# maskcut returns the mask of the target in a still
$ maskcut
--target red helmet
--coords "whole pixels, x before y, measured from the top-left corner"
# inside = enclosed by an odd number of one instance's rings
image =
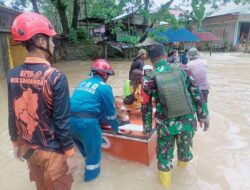
[[[112,68],[109,64],[105,59],[99,59],[95,60],[92,64],[90,69],[91,71],[95,71],[99,73],[100,75],[104,75],[106,74],[110,75],[114,75],[114,72]]]
[[[45,34],[45,35],[49,36],[53,36],[57,34],[54,29],[52,25],[48,19],[41,15],[37,13],[23,13],[16,17],[12,25],[11,30],[12,36],[15,41],[26,41],[30,39],[35,35],[39,33]]]

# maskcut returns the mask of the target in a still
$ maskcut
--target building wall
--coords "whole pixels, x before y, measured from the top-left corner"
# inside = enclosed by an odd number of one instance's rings
[[[250,22],[250,15],[239,15],[239,19],[238,17],[239,22]]]
[[[222,16],[211,17],[207,17],[203,22],[203,26],[209,31],[210,31],[217,36],[223,41],[228,41],[234,44],[234,45],[236,44],[236,40],[238,23],[238,15],[220,15]]]
[[[3,30],[10,30],[11,25],[16,16],[20,14],[22,12],[17,11],[13,9],[1,6],[0,7],[0,29]]]
[[[4,77],[7,75],[5,75],[9,68],[9,60],[8,47],[7,49],[8,45],[8,41],[7,40],[9,36],[9,33],[5,32],[0,32],[0,79],[6,78]]]
[[[10,37],[9,39],[8,48],[10,63],[10,68],[16,67],[17,66],[23,63],[25,58],[28,54],[27,50],[21,45],[21,43],[14,42]]]
[[[9,44],[10,32],[10,28],[12,23],[16,16],[20,14],[21,12],[8,8],[1,6],[0,7],[0,78],[4,78],[6,76],[6,72],[11,68],[14,66],[13,60],[17,60],[23,53],[22,52],[23,49],[22,49],[17,50],[20,52],[14,52],[14,53],[16,57],[11,57],[11,48]]]

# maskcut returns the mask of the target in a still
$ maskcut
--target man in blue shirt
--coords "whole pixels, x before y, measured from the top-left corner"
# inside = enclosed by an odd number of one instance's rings
[[[118,123],[115,110],[114,103],[114,98],[111,86],[106,83],[110,75],[115,75],[113,70],[106,60],[102,59],[98,59],[91,65],[91,69],[93,76],[79,83],[72,96],[70,101],[71,109],[71,128],[75,143],[86,161],[85,166],[85,170],[84,181],[90,181],[94,179],[99,175],[100,171],[101,150],[102,136],[99,121],[107,119],[112,128],[114,132],[118,132]],[[106,119],[102,119],[105,114]]]
[[[182,54],[181,58],[181,62],[184,66],[185,65],[188,63],[188,51],[190,50],[186,49],[185,48],[185,52]]]

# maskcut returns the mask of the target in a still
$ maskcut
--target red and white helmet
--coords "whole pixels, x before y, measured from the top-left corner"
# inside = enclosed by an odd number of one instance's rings
[[[91,71],[95,71],[101,75],[102,75],[102,76],[106,74],[110,75],[114,75],[114,71],[107,61],[104,59],[96,59],[92,64],[90,69]]]
[[[50,21],[45,17],[37,13],[23,13],[16,17],[12,25],[11,30],[12,36],[15,41],[26,41],[30,39],[35,35],[40,33],[49,36],[54,36],[57,34],[54,29]]]

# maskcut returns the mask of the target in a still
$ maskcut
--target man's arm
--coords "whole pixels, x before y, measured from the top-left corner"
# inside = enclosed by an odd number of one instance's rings
[[[142,98],[143,99],[142,104],[141,110],[142,112],[142,116],[143,126],[144,132],[149,133],[152,129],[152,102],[153,92],[155,91],[156,87],[155,81],[153,77],[154,76],[149,75],[147,77],[146,75],[142,83],[142,88],[144,94],[148,95],[148,96],[146,100]]]
[[[53,107],[52,114],[53,112],[52,118],[55,129],[56,138],[59,142],[60,143],[63,150],[67,156],[69,156],[73,155],[73,142],[72,137],[70,131],[70,123],[69,119],[70,113],[69,92],[68,82],[67,81],[66,77],[63,73],[56,71],[54,73],[58,74],[54,77],[58,80],[56,80],[54,85],[53,86],[53,91],[54,95],[53,100]]]
[[[15,121],[15,115],[13,107],[13,101],[11,85],[10,81],[10,77],[8,74],[7,78],[8,94],[8,114],[9,112],[8,119],[8,123],[10,139],[12,141],[13,145],[16,145],[17,143],[17,131]]]
[[[112,128],[114,132],[118,132],[119,128],[118,127],[119,125],[117,119],[115,107],[114,102],[114,98],[113,94],[112,89],[110,86],[105,84],[100,87],[99,93],[101,97],[103,105],[103,107],[107,116],[107,120],[109,121]]]

